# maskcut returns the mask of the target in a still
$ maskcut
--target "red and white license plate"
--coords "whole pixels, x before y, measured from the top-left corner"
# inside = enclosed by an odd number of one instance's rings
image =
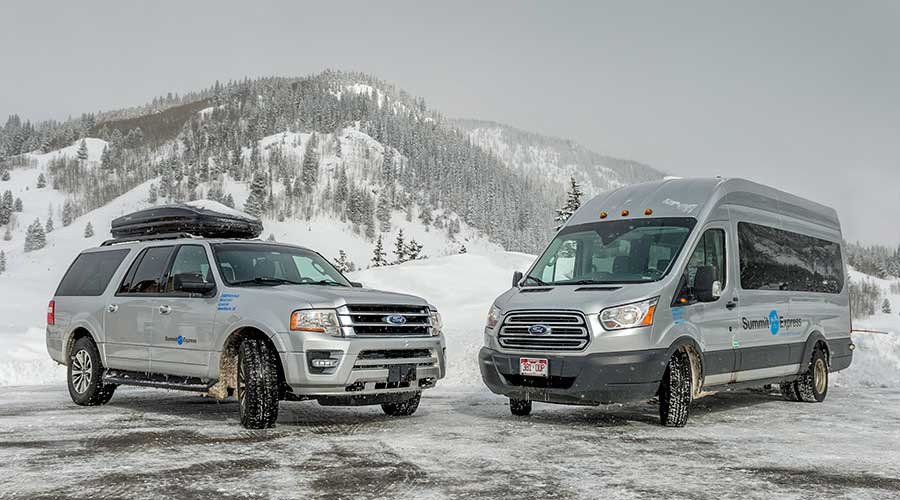
[[[549,363],[547,358],[520,358],[520,375],[527,376],[548,377],[548,369]]]

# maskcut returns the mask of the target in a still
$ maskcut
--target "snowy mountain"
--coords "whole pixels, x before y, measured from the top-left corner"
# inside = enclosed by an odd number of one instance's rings
[[[475,144],[490,151],[508,165],[529,177],[540,177],[563,188],[570,177],[574,177],[584,188],[585,193],[590,196],[625,185],[663,178],[663,174],[647,165],[633,161],[607,156],[594,152],[571,140],[540,135],[495,122],[469,119],[455,119],[453,124],[466,132]]]

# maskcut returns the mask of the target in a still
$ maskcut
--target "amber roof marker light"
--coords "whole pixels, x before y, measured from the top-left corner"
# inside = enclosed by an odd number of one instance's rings
[[[607,216],[608,215],[606,211],[601,211],[599,214],[599,218],[601,219],[605,219]]]
[[[623,217],[628,216],[630,214],[629,210],[626,209],[622,211],[621,214]]]
[[[650,208],[646,208],[644,212],[644,215],[649,216],[653,214],[653,210]]]

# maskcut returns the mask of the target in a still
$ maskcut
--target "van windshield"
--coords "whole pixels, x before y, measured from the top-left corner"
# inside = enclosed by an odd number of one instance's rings
[[[525,286],[542,285],[634,283],[657,281],[664,276],[679,253],[696,222],[694,218],[650,218],[644,219],[609,221],[577,225],[565,228],[553,240],[524,281]]]
[[[282,245],[251,243],[224,243],[212,245],[220,273],[226,283],[231,286],[271,286],[296,284],[297,285],[315,285],[350,286],[349,282],[326,260],[314,252],[300,248]]]

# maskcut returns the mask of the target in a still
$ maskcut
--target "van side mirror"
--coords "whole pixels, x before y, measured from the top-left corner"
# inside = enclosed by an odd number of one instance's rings
[[[512,287],[518,287],[523,278],[523,273],[519,271],[515,271],[512,278]]]
[[[359,282],[355,282],[351,281],[350,283],[353,288],[363,288],[363,284]]]
[[[718,299],[721,295],[721,283],[716,279],[717,273],[717,267],[710,265],[699,266],[696,271],[694,282],[694,294],[697,300],[701,302],[712,302]]]
[[[215,290],[215,283],[208,282],[198,273],[180,273],[173,276],[173,287],[174,291],[194,294],[206,295]]]

